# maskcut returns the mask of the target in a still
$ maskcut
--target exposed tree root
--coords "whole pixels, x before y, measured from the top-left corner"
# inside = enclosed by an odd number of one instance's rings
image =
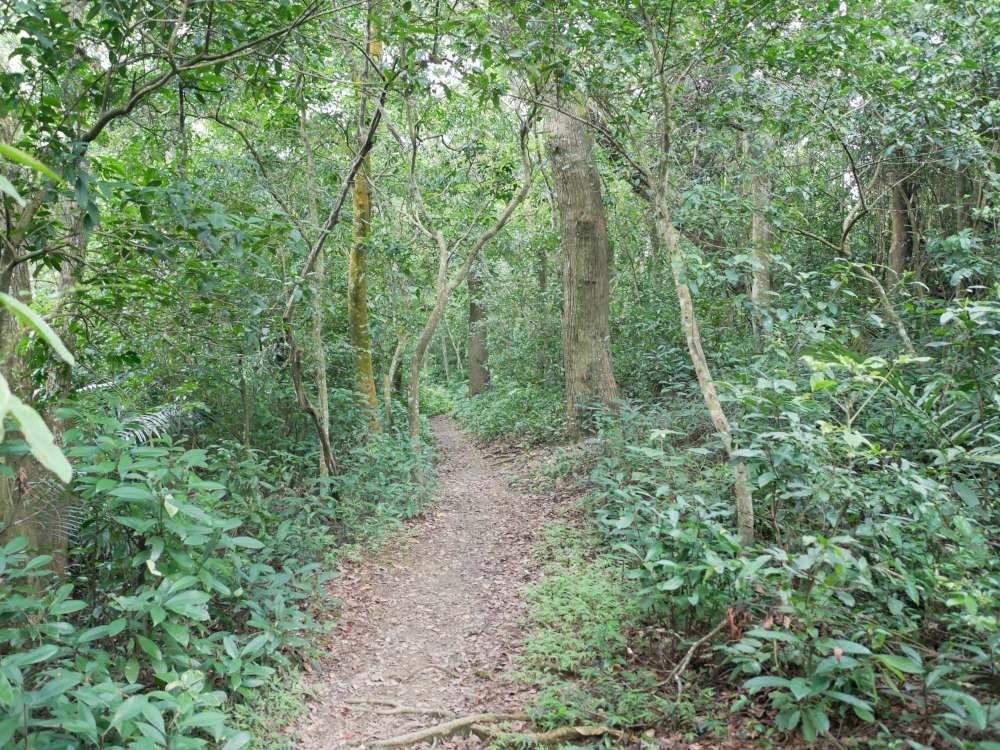
[[[356,710],[360,710],[383,715],[420,714],[434,716],[441,718],[451,716],[450,712],[441,709],[404,705],[395,700],[389,699],[371,698],[373,699],[349,699],[344,701],[344,705]]]
[[[466,735],[473,731],[473,727],[482,726],[505,721],[527,721],[528,717],[524,714],[478,713],[454,719],[437,725],[394,737],[370,743],[367,747],[371,750],[378,750],[402,747],[432,740],[444,740],[457,735]]]
[[[600,725],[566,726],[543,732],[506,732],[491,726],[476,724],[471,729],[472,733],[485,739],[505,739],[514,740],[527,744],[546,746],[554,745],[566,742],[591,740],[605,736],[611,736],[618,740],[626,740],[626,733]]]

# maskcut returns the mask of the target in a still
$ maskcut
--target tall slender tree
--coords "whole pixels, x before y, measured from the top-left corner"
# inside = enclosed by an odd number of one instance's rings
[[[349,338],[355,352],[356,372],[358,387],[369,407],[371,429],[376,432],[381,430],[377,409],[377,396],[374,375],[368,304],[368,248],[371,229],[371,154],[366,154],[354,181],[352,195],[353,212],[348,271],[348,318]],[[369,1],[367,19],[367,51],[356,76],[358,104],[357,129],[360,138],[365,133],[369,119],[369,106],[367,87],[371,74],[381,58],[382,47],[374,14],[374,0]]]

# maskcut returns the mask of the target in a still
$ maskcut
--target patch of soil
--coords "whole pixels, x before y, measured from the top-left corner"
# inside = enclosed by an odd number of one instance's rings
[[[448,417],[438,417],[431,421],[442,453],[439,499],[425,517],[409,525],[409,534],[377,558],[349,566],[331,587],[343,604],[336,631],[311,686],[314,696],[308,715],[297,731],[301,750],[357,747],[431,725],[450,717],[482,711],[516,712],[532,702],[531,692],[508,677],[520,643],[523,608],[520,590],[538,575],[530,552],[545,524],[551,503],[543,496],[513,488],[508,481],[511,467],[472,443]],[[437,747],[472,747],[480,744],[474,739],[453,739]],[[421,709],[422,713],[400,712],[400,708]]]

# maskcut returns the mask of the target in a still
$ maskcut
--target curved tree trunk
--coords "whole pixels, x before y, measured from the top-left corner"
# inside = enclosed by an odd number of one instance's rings
[[[426,353],[435,331],[445,310],[451,291],[450,285],[443,283],[439,283],[437,290],[434,306],[418,337],[410,362],[409,397],[408,401],[409,419],[409,430],[411,437],[416,438],[420,436],[420,421],[419,417],[420,401],[419,395],[420,383],[420,373]]]
[[[586,113],[580,101],[567,97],[559,100],[546,114],[547,154],[552,165],[563,255],[563,295],[562,334],[565,369],[565,406],[568,435],[577,438],[581,431],[581,409],[589,403],[598,402],[611,406],[619,395],[613,371],[610,343],[609,304],[610,247],[593,138],[584,121]]]
[[[731,426],[723,408],[703,348],[692,297],[687,281],[687,269],[676,231],[671,222],[670,204],[661,186],[654,198],[657,215],[657,227],[662,241],[670,254],[671,268],[681,313],[681,322],[690,356],[703,397],[713,425],[733,466],[738,534],[742,544],[747,545],[754,541],[754,513],[747,468],[743,459],[734,459]]]
[[[310,283],[312,302],[312,354],[317,401],[316,406],[322,428],[328,435],[330,427],[324,331],[323,302],[326,284],[325,253],[322,248],[317,254]],[[319,213],[317,201],[317,185],[314,153],[308,131],[308,122],[304,103],[300,101],[300,134],[306,157],[306,174],[307,178],[309,219],[311,228],[319,228]],[[318,472],[320,476],[328,476],[329,472],[326,461],[321,454],[318,464]],[[245,385],[245,377],[241,371],[241,386]],[[249,436],[249,430],[245,428],[245,434]]]
[[[469,299],[468,328],[468,396],[474,396],[485,390],[489,383],[490,377],[487,367],[488,352],[487,347],[487,318],[482,296],[483,286],[479,269],[475,264],[467,279]]]

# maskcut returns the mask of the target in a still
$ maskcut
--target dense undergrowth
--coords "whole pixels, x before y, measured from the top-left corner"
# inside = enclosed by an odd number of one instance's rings
[[[24,537],[13,538],[0,552],[0,747],[61,748],[70,747],[189,748],[212,747],[278,747],[273,725],[293,717],[301,705],[294,677],[296,666],[314,653],[314,639],[324,628],[318,614],[332,606],[324,587],[337,556],[361,542],[370,542],[425,506],[432,494],[431,447],[412,453],[406,436],[376,434],[343,450],[340,474],[332,478],[314,478],[315,455],[256,450],[224,442],[197,449],[164,438],[144,446],[116,437],[122,425],[67,412],[63,416],[81,425],[66,434],[67,453],[74,461],[77,477],[71,489],[84,517],[72,536],[67,560],[28,554]]]
[[[941,358],[930,368],[927,358],[887,357],[825,342],[791,355],[776,342],[745,371],[727,371],[726,397],[739,418],[739,452],[751,468],[757,504],[758,541],[743,549],[735,537],[730,472],[694,387],[663,398],[623,401],[614,413],[594,412],[594,435],[561,454],[553,472],[573,475],[587,489],[588,531],[550,530],[548,575],[533,592],[534,628],[528,642],[524,673],[542,692],[536,709],[542,722],[602,721],[625,728],[680,734],[689,740],[727,737],[778,747],[796,735],[811,743],[831,736],[842,744],[881,747],[994,747],[1000,725],[997,672],[1000,565],[995,544],[997,475],[997,306],[986,300],[928,310],[929,350]],[[458,414],[489,436],[518,435],[534,415],[500,389],[459,405]],[[684,668],[674,672],[690,646],[706,635]]]

